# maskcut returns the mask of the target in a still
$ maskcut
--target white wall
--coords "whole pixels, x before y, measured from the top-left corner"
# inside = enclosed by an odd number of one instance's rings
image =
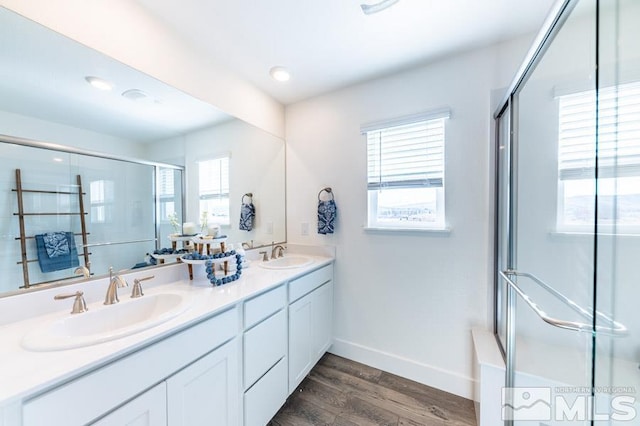
[[[0,135],[5,135],[58,144],[86,150],[137,158],[145,158],[146,148],[144,144],[88,130],[12,113],[0,110]]]
[[[492,220],[489,196],[489,169],[492,89],[507,86],[526,51],[530,37],[511,43],[469,52],[409,71],[354,86],[286,107],[288,242],[305,244],[331,244],[337,246],[334,344],[333,352],[465,397],[472,395],[472,359],[471,326],[489,327],[490,261],[492,250]],[[366,142],[359,130],[361,124],[444,107],[451,107],[452,115],[446,126],[446,218],[451,234],[421,233],[369,233],[363,230],[366,219]],[[339,217],[334,236],[322,236],[315,234],[317,194],[323,186],[331,186],[335,194]],[[311,236],[301,236],[301,223],[311,224]]]
[[[54,2],[46,0],[34,0],[26,2],[21,0],[0,0],[1,5],[126,64],[212,105],[229,114],[244,120],[279,136],[284,136],[284,114],[282,105],[251,84],[231,72],[222,65],[207,58],[169,30],[140,5],[133,1],[121,0],[100,1],[96,0],[61,0]]]
[[[144,147],[145,153],[143,158],[152,161],[184,166],[185,164],[185,154],[184,137],[180,136],[152,142],[153,143],[146,143]]]

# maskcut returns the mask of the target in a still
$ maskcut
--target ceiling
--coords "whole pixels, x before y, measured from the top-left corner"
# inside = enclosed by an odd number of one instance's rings
[[[0,65],[0,110],[66,125],[90,130],[140,142],[148,142],[177,136],[233,118],[215,108],[155,79],[4,8],[0,7]],[[94,89],[85,80],[85,76],[99,76],[114,84],[113,90],[107,92]],[[153,101],[137,102],[123,97],[122,93],[129,89],[139,89],[148,94]]]
[[[342,87],[430,61],[447,54],[466,50],[529,33],[537,32],[555,0],[399,0],[392,8],[365,17],[360,8],[361,3],[373,4],[379,0],[232,0],[135,0],[162,21],[175,33],[284,104],[288,104]],[[293,76],[288,83],[277,83],[269,77],[269,69],[276,65],[286,66]]]
[[[201,52],[236,73],[284,104],[288,104],[342,87],[428,62],[448,54],[537,31],[555,0],[400,0],[392,8],[366,17],[360,9],[361,0],[180,0],[135,0],[177,37],[187,41]],[[212,106],[16,14],[0,6],[0,64],[0,110],[7,111],[142,142],[166,139],[233,118]],[[114,91],[106,92],[96,91],[83,80],[87,75],[96,75],[115,83]],[[269,77],[269,69],[277,65],[287,66],[293,77],[288,83],[277,83]],[[134,102],[121,96],[127,89],[141,89],[159,102]],[[369,4],[378,0],[362,0]]]

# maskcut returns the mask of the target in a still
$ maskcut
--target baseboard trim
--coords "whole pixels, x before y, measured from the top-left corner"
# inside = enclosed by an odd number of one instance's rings
[[[446,370],[372,348],[340,339],[334,339],[333,344],[329,349],[330,353],[409,379],[468,399],[473,399],[474,379]]]

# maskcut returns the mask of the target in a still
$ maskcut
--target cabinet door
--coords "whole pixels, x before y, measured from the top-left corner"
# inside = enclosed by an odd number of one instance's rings
[[[172,426],[188,426],[211,425],[229,426],[239,424],[239,400],[240,396],[238,360],[239,355],[237,338],[215,350],[169,378],[167,382],[168,424]]]
[[[311,353],[313,365],[320,360],[331,344],[333,324],[333,283],[330,281],[313,292],[313,299],[311,305],[311,322],[312,330]]]
[[[110,426],[114,425],[125,426],[167,426],[166,384],[163,382],[147,391],[101,419],[92,424],[95,426]]]
[[[332,336],[333,298],[333,283],[330,281],[290,305],[289,310],[289,393],[293,392],[312,368],[324,354],[330,345]]]
[[[311,331],[311,305],[313,298],[313,292],[291,304],[289,308],[289,392],[292,393],[310,369],[311,367],[311,344],[312,340]]]

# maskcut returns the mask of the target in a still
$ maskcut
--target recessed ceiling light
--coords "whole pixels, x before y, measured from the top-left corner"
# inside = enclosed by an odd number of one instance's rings
[[[54,157],[53,160],[55,162],[63,162],[63,159],[58,157]]]
[[[129,89],[122,93],[122,96],[130,100],[137,101],[143,101],[149,98],[148,94],[145,92],[139,89]]]
[[[115,86],[113,84],[99,77],[92,76],[88,76],[84,78],[90,85],[99,90],[108,91],[113,90],[111,89]]]
[[[290,75],[289,71],[285,68],[281,66],[276,66],[270,69],[270,74],[273,79],[279,82],[285,82],[289,80],[290,80]]]
[[[384,0],[370,5],[368,4],[361,4],[361,9],[366,15],[370,15],[379,12],[388,8],[392,6],[400,0]]]
[[[138,89],[128,89],[121,94],[125,98],[140,104],[147,104],[151,105],[156,104],[160,104],[161,100],[153,97],[148,94],[142,90]]]

